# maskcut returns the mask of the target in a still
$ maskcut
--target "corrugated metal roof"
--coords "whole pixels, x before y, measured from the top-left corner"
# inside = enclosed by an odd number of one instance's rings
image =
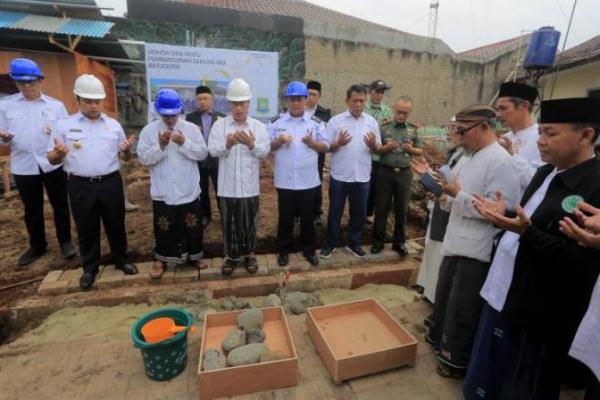
[[[55,32],[61,34],[76,35],[80,35],[88,37],[104,37],[106,34],[114,24],[113,22],[101,21],[94,21],[78,19],[70,19],[67,23],[62,26]]]
[[[81,19],[52,17],[30,14],[8,11],[0,11],[0,28],[13,29],[19,29],[38,32],[55,33],[73,35],[79,35],[87,37],[104,37],[109,31],[114,24],[113,22],[88,20]]]

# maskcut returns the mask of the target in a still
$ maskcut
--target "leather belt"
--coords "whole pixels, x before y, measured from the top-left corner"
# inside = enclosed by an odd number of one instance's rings
[[[410,168],[410,166],[406,167],[391,167],[387,165],[383,164],[380,165],[382,166],[393,171],[393,172],[398,173]]]
[[[118,174],[119,176],[119,172],[118,170],[111,173],[104,175],[99,176],[85,177],[72,174],[69,174],[69,179],[73,179],[75,180],[82,181],[90,183],[99,183],[101,182],[117,176]]]

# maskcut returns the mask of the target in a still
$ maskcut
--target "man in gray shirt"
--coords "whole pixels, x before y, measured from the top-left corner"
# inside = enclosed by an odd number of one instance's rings
[[[468,363],[482,305],[479,293],[488,272],[494,237],[499,232],[496,227],[477,212],[472,203],[475,194],[495,200],[497,192],[503,192],[507,204],[515,205],[520,192],[519,178],[510,156],[498,142],[495,133],[495,111],[487,105],[475,105],[464,109],[456,114],[457,133],[465,154],[458,163],[449,182],[443,182],[444,193],[440,200],[446,210],[450,211],[449,221],[443,242],[442,253],[444,257],[440,269],[435,298],[432,338],[441,363],[438,372],[441,376],[458,378],[464,376]]]

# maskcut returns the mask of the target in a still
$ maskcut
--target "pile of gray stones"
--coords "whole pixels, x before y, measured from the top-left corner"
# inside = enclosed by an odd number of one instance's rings
[[[286,356],[269,349],[265,342],[266,336],[263,330],[264,324],[264,317],[262,309],[252,308],[241,312],[237,318],[237,327],[229,331],[221,343],[221,351],[213,348],[207,349],[203,358],[203,370],[207,371],[224,368],[284,359]],[[284,300],[284,306],[287,311],[297,315],[305,312],[306,308],[321,305],[320,301],[311,294],[299,292],[280,293]],[[263,302],[263,307],[276,307],[282,305],[282,299],[276,294],[270,294]],[[237,300],[232,298],[226,300],[235,304]]]

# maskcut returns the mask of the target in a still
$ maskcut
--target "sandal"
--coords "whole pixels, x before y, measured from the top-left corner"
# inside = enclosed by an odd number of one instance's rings
[[[234,269],[237,265],[236,261],[230,259],[226,259],[224,264],[221,269],[224,276],[229,276],[233,273]]]
[[[152,268],[149,273],[151,278],[155,280],[157,280],[161,278],[165,272],[166,270],[166,265],[164,262],[160,261],[155,261]]]
[[[245,268],[249,274],[255,274],[258,270],[258,266],[257,261],[255,257],[246,257],[245,260]]]
[[[455,379],[463,379],[465,376],[465,371],[453,368],[443,365],[438,365],[438,367],[436,371],[440,376],[444,378]]]

